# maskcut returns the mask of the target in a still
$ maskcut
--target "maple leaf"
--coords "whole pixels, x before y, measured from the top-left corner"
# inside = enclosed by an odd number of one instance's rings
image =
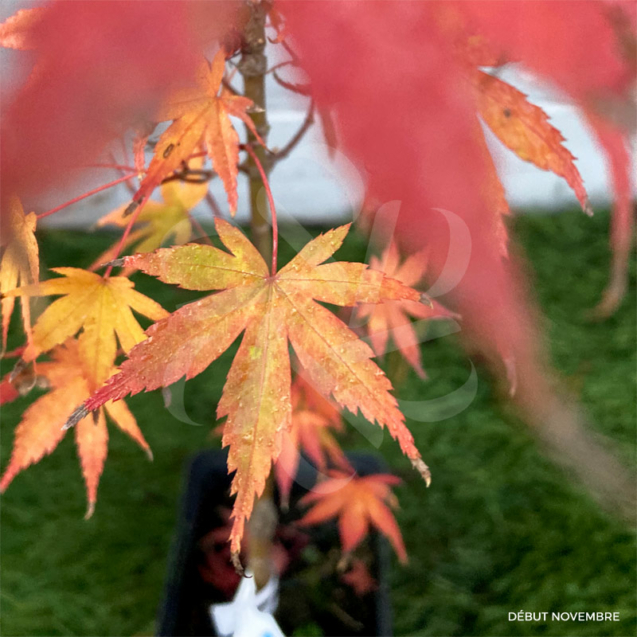
[[[355,549],[369,532],[370,524],[388,538],[402,563],[408,562],[406,551],[399,528],[390,508],[397,508],[397,499],[390,489],[401,482],[399,478],[388,474],[376,474],[363,477],[350,475],[334,471],[331,478],[322,482],[300,500],[301,504],[314,505],[297,524],[308,526],[324,522],[337,516],[339,517],[338,527],[343,551],[348,554]]]
[[[362,596],[377,589],[378,586],[376,581],[371,575],[364,561],[357,558],[352,561],[352,565],[350,570],[340,576],[341,580],[353,588],[353,589],[358,596]]]
[[[2,352],[6,347],[8,330],[16,299],[5,294],[19,285],[30,284],[38,280],[39,270],[38,245],[34,234],[37,218],[33,212],[25,216],[20,200],[16,197],[12,197],[9,201],[9,242],[4,251],[0,263],[0,286],[2,318]],[[29,299],[23,299],[21,305],[23,324],[27,339],[31,341],[31,323]]]
[[[332,395],[337,403],[355,413],[359,408],[365,417],[387,428],[414,465],[428,481],[429,475],[391,391],[391,382],[371,359],[374,352],[331,312],[316,301],[345,306],[402,299],[418,300],[421,294],[360,263],[326,262],[341,245],[350,225],[334,229],[312,240],[278,273],[271,275],[264,260],[242,232],[221,219],[215,220],[219,237],[230,253],[211,246],[194,244],[126,257],[123,262],[170,283],[192,290],[222,290],[181,308],[147,330],[148,339],[132,349],[117,374],[76,412],[67,425],[109,400],[169,385],[185,376],[188,380],[201,372],[245,332],[232,365],[216,412],[219,419],[227,415],[222,444],[229,447],[228,469],[235,472],[230,493],[236,496],[231,550],[238,555],[245,520],[251,515],[254,498],[262,493],[272,463],[279,455],[282,437],[291,427],[291,378],[288,340],[292,345],[310,381],[323,396]]]
[[[563,144],[564,138],[560,132],[550,124],[548,115],[539,107],[529,102],[524,94],[509,84],[492,75],[477,70],[473,75],[479,113],[485,122],[502,143],[515,152],[518,157],[533,164],[541,169],[550,171],[564,178],[574,191],[584,211],[588,214],[592,213],[582,178],[574,162],[574,157]]]
[[[149,200],[139,214],[132,231],[125,240],[123,249],[134,247],[135,252],[151,252],[164,244],[181,245],[190,240],[192,235],[192,225],[189,213],[205,196],[208,190],[208,183],[196,183],[171,180],[161,185],[162,202]],[[124,229],[131,219],[127,213],[128,205],[123,205],[98,220],[97,226],[115,225]],[[116,258],[120,250],[120,242],[118,241],[96,259],[90,269],[94,269]],[[203,158],[194,158],[189,164],[189,169],[198,170],[203,166]]]
[[[196,78],[198,87],[178,91],[157,114],[158,121],[175,120],[160,137],[146,175],[133,199],[137,202],[142,201],[160,183],[162,179],[181,166],[203,139],[214,169],[222,180],[227,194],[231,214],[235,215],[237,204],[237,184],[239,149],[239,137],[230,119],[230,115],[239,118],[246,124],[258,140],[263,143],[247,111],[254,103],[246,97],[235,95],[222,86],[225,64],[225,50],[220,48],[210,65],[206,62],[200,66]]]
[[[351,469],[349,463],[330,430],[341,431],[343,427],[339,409],[334,403],[314,390],[310,383],[299,374],[292,385],[291,391],[292,413],[292,423],[288,434],[283,437],[280,454],[275,465],[276,477],[282,501],[287,507],[292,483],[297,473],[301,447],[319,471],[324,471],[328,465],[328,458],[330,464],[343,470]]]
[[[52,351],[52,361],[38,364],[38,374],[47,380],[51,389],[27,408],[20,423],[16,428],[14,446],[10,461],[0,481],[0,491],[4,492],[17,474],[53,451],[65,435],[64,424],[75,407],[89,396],[94,385],[90,380],[78,343],[72,340]],[[107,454],[108,433],[106,423],[106,414],[123,431],[142,447],[152,460],[152,453],[133,416],[124,402],[107,404],[92,416],[88,416],[79,422],[75,434],[77,447],[87,491],[88,507],[86,517],[90,517],[94,509],[99,481]]]
[[[32,35],[32,29],[43,16],[45,9],[40,7],[26,9],[21,9],[0,24],[0,46],[7,48],[19,50],[28,50],[35,49],[37,45],[37,41]]]
[[[407,299],[374,305],[361,305],[358,310],[358,317],[368,320],[366,325],[374,351],[380,356],[386,352],[389,336],[391,336],[397,348],[421,378],[427,377],[422,365],[418,336],[409,317],[425,320],[459,317],[436,301],[430,300],[428,305]],[[370,260],[370,267],[380,271],[410,287],[414,286],[421,282],[426,270],[426,257],[422,252],[412,254],[401,264],[397,245],[392,240],[379,260],[375,255]]]
[[[117,344],[116,336],[125,352],[129,351],[134,345],[144,339],[144,332],[133,315],[132,309],[155,321],[169,314],[157,303],[133,289],[133,283],[125,277],[104,278],[94,273],[77,268],[63,267],[51,270],[63,276],[13,290],[6,293],[6,297],[27,297],[51,295],[64,295],[47,307],[34,325],[32,342],[28,344],[23,354],[23,360],[32,361],[41,353],[63,343],[82,329],[78,342],[85,363],[90,369],[89,377],[95,388],[101,385],[109,376],[115,359]]]

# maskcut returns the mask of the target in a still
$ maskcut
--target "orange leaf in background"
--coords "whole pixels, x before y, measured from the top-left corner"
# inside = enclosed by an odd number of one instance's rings
[[[636,72],[635,44],[637,40],[637,12],[634,2],[621,0],[600,2],[590,0],[579,2],[519,2],[513,3],[471,2],[456,3],[473,30],[482,34],[502,59],[519,59],[527,68],[552,81],[569,94],[584,113],[604,151],[616,200],[613,213],[610,243],[614,250],[610,282],[596,310],[599,317],[611,315],[622,300],[628,274],[628,259],[634,238],[633,183],[634,163],[630,151],[630,140],[634,133],[634,93]]]
[[[543,170],[551,171],[564,178],[574,191],[584,211],[588,214],[592,214],[586,191],[580,174],[574,163],[574,157],[563,144],[564,138],[560,132],[550,124],[548,115],[539,107],[529,102],[524,94],[509,84],[492,75],[477,70],[473,75],[474,81],[477,91],[477,101],[479,113],[485,122],[502,143],[515,152],[518,157],[533,164]]]
[[[134,197],[134,202],[142,201],[160,182],[189,158],[195,148],[204,141],[214,169],[222,180],[227,194],[231,214],[235,215],[237,204],[237,184],[239,149],[239,137],[230,120],[230,116],[240,118],[250,129],[258,140],[263,143],[246,111],[254,105],[250,99],[232,94],[222,83],[225,67],[225,52],[222,48],[216,54],[211,64],[202,63],[197,75],[197,87],[180,91],[173,96],[157,115],[158,121],[174,120],[167,130],[161,135],[147,173]]]
[[[309,380],[323,396],[332,395],[338,404],[387,428],[414,465],[428,481],[430,476],[391,392],[391,382],[371,359],[374,352],[331,312],[315,301],[344,306],[404,299],[419,300],[419,293],[360,263],[326,262],[341,245],[350,225],[332,230],[309,242],[279,273],[272,275],[260,254],[240,230],[217,218],[216,225],[221,241],[232,252],[225,252],[212,246],[192,244],[124,258],[123,263],[190,290],[223,290],[182,307],[147,330],[148,339],[133,349],[117,374],[75,413],[68,426],[109,400],[170,385],[185,376],[188,380],[201,372],[245,332],[232,365],[216,412],[219,419],[227,415],[222,444],[229,447],[228,471],[236,471],[230,492],[237,495],[233,511],[232,552],[238,554],[245,521],[251,515],[255,496],[262,494],[272,463],[280,453],[282,438],[291,426],[291,376],[288,340],[292,344]]]
[[[358,317],[368,320],[366,325],[374,351],[380,356],[387,351],[388,340],[390,335],[397,348],[421,378],[426,377],[422,364],[418,336],[409,316],[422,320],[458,318],[456,314],[452,313],[435,300],[429,305],[411,300],[389,301],[381,305],[362,305],[358,311]],[[393,240],[386,249],[380,259],[374,256],[370,260],[370,267],[410,287],[414,286],[421,282],[426,270],[426,256],[422,253],[411,254],[401,266],[399,251]]]
[[[136,223],[124,244],[124,249],[134,246],[134,251],[140,253],[151,252],[164,244],[175,245],[184,244],[192,238],[192,225],[189,212],[205,197],[208,190],[208,184],[187,182],[175,179],[164,183],[161,187],[162,202],[149,200],[139,214]],[[127,204],[116,209],[98,220],[97,226],[115,225],[123,229],[129,223],[130,217],[126,215]],[[90,269],[95,269],[117,257],[120,249],[119,241],[116,242],[96,259]],[[195,158],[189,164],[189,168],[193,170],[201,169],[204,158]]]
[[[482,146],[485,168],[485,176],[483,184],[483,196],[488,205],[492,223],[493,233],[497,238],[501,255],[507,259],[509,255],[509,242],[508,229],[505,223],[505,218],[511,215],[511,211],[506,197],[506,193],[503,185],[500,179],[494,162],[486,142],[483,131],[480,131],[480,146]]]
[[[376,581],[371,575],[364,561],[360,559],[353,559],[351,569],[340,576],[341,580],[353,588],[353,589],[358,596],[362,596],[377,589],[378,586]]]
[[[7,48],[19,50],[31,50],[36,48],[37,44],[37,40],[32,36],[31,31],[40,19],[42,19],[45,9],[37,7],[28,9],[21,9],[0,24],[0,46]]]
[[[9,325],[15,302],[15,298],[5,294],[19,285],[35,283],[39,277],[39,258],[38,245],[34,234],[37,218],[33,212],[25,216],[20,200],[16,197],[12,197],[9,201],[9,244],[5,247],[0,264],[0,285],[2,320],[2,353],[6,347]],[[31,323],[29,299],[22,299],[21,307],[24,330],[30,343],[31,340]]]
[[[27,297],[51,295],[64,295],[50,304],[38,319],[33,329],[33,339],[23,353],[23,360],[28,361],[35,360],[39,354],[63,343],[81,329],[78,344],[94,389],[101,385],[110,375],[114,363],[117,347],[116,334],[122,348],[127,352],[137,343],[145,338],[144,332],[133,315],[132,309],[155,321],[169,314],[156,302],[134,290],[132,281],[123,277],[112,277],[105,279],[97,274],[76,268],[65,267],[52,269],[63,276],[13,290],[7,293],[7,297]]]
[[[342,548],[345,553],[353,551],[368,533],[371,525],[388,538],[402,563],[408,562],[406,551],[399,528],[390,508],[397,508],[398,504],[395,496],[390,489],[402,481],[393,475],[379,474],[362,477],[332,471],[332,477],[320,483],[309,493],[301,499],[301,503],[314,505],[297,524],[308,526],[318,524],[338,516],[339,520],[338,525]]]
[[[56,348],[52,353],[53,361],[38,363],[38,374],[47,380],[51,390],[27,408],[20,423],[16,428],[14,446],[10,462],[0,481],[0,491],[4,492],[17,474],[53,451],[65,435],[64,424],[75,407],[90,395],[92,386],[77,341],[70,340],[64,345]],[[79,422],[75,434],[83,475],[86,483],[88,503],[87,518],[93,513],[99,480],[106,459],[108,435],[105,414],[109,416],[117,426],[139,444],[152,460],[152,454],[149,447],[125,403],[107,403],[94,417],[88,416]]]
[[[334,403],[317,392],[313,388],[301,375],[297,375],[291,389],[292,413],[292,423],[289,433],[283,437],[281,451],[275,466],[276,477],[282,502],[287,505],[292,484],[298,470],[301,448],[318,469],[323,472],[327,467],[328,463],[345,471],[351,470],[349,463],[330,430],[341,431],[343,427],[339,409]]]

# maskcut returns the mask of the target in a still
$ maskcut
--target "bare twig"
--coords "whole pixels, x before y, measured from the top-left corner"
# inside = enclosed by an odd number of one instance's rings
[[[311,93],[310,84],[300,84],[288,82],[284,80],[274,71],[272,74],[276,82],[283,87],[292,92],[305,96],[309,96]]]
[[[314,111],[315,113],[314,103],[312,102],[303,123],[297,132],[283,148],[274,154],[275,161],[279,161],[286,158],[290,154],[303,138],[314,122]]]
[[[287,60],[277,64],[266,71],[266,74],[274,73],[277,69],[283,68],[287,66],[298,66],[298,62],[291,60]]]
[[[222,218],[223,215],[219,206],[216,200],[209,190],[206,194],[206,201],[210,207],[213,213],[213,217]]]

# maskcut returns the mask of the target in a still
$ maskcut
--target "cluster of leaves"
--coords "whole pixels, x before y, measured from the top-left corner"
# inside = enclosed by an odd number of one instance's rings
[[[244,148],[230,118],[239,118],[263,146],[250,114],[255,104],[229,88],[225,59],[233,53],[221,45],[210,62],[174,41],[192,21],[195,2],[160,8],[157,2],[93,9],[81,2],[71,16],[61,3],[19,13],[0,26],[1,46],[35,50],[35,69],[20,99],[30,107],[10,110],[3,124],[24,131],[53,129],[41,149],[26,139],[12,160],[12,143],[2,148],[2,181],[29,195],[33,189],[32,172],[52,179],[56,167],[44,166],[40,154],[50,143],[72,137],[73,160],[87,162],[116,129],[133,128],[135,167],[119,166],[125,174],[113,184],[140,178],[131,203],[101,218],[100,224],[122,227],[122,239],[87,270],[56,268],[58,276],[39,283],[35,214],[25,215],[17,199],[2,200],[12,227],[0,267],[3,349],[15,298],[20,297],[26,342],[16,371],[1,383],[4,401],[25,390],[38,382],[50,389],[29,408],[17,429],[13,455],[0,485],[4,490],[17,473],[52,451],[63,436],[62,424],[74,425],[91,512],[106,454],[106,414],[147,451],[148,447],[122,398],[198,375],[243,334],[218,406],[235,497],[230,536],[231,551],[238,556],[245,524],[275,462],[283,496],[287,496],[301,448],[323,469],[347,470],[347,463],[328,430],[339,426],[338,410],[347,408],[386,428],[427,482],[430,476],[392,394],[391,383],[372,358],[385,352],[389,336],[418,374],[425,376],[412,318],[424,320],[456,316],[416,290],[428,263],[439,272],[448,239],[429,209],[442,204],[465,220],[474,243],[468,273],[458,286],[458,304],[470,333],[527,371],[523,381],[535,391],[542,387],[528,309],[517,290],[514,270],[507,267],[506,198],[475,114],[518,156],[565,179],[587,213],[590,208],[582,180],[570,152],[544,112],[513,87],[484,69],[519,60],[559,82],[584,108],[612,162],[618,199],[615,239],[619,263],[605,309],[618,302],[631,229],[629,165],[619,107],[607,118],[608,99],[623,99],[630,77],[621,42],[634,36],[592,2],[575,17],[582,33],[594,33],[598,45],[593,71],[585,78],[564,68],[574,50],[581,65],[593,59],[583,53],[578,33],[552,67],[536,44],[520,44],[505,33],[520,18],[473,2],[421,3],[405,12],[390,4],[370,13],[363,4],[298,3],[270,13],[276,41],[285,43],[288,31],[296,37],[315,97],[324,110],[333,109],[341,125],[343,150],[369,167],[371,196],[381,201],[402,198],[406,208],[397,225],[404,244],[431,247],[428,259],[420,251],[401,263],[398,247],[393,241],[372,265],[329,261],[344,240],[350,226],[338,227],[311,241],[279,272],[268,264],[240,230],[218,217],[215,226],[225,249],[191,242],[196,223],[189,211],[208,194],[204,157],[225,186],[231,216],[236,212],[239,154]],[[371,523],[387,535],[402,560],[406,553],[391,513],[390,477],[345,478],[335,474],[307,499],[316,503],[305,524],[338,515],[345,550],[354,549]],[[175,60],[149,60],[141,45],[119,44],[136,64],[135,93],[145,109],[134,108],[121,97],[132,85],[131,75],[119,75],[107,36],[78,60],[71,40],[63,58],[73,62],[59,71],[60,35],[72,25],[92,26],[104,33],[150,15],[144,32],[165,34],[161,49],[174,45]],[[170,313],[135,290],[127,275],[135,269],[186,289],[213,293]],[[81,85],[92,57],[107,60],[113,98],[108,102],[92,80],[86,84],[106,104],[95,121]],[[92,129],[64,128],[47,111],[44,129],[39,104],[61,105],[69,94],[77,100],[70,112],[82,106]],[[564,26],[573,16],[572,9],[531,9],[524,1],[524,29],[535,39],[555,17]],[[358,317],[365,322],[372,347],[321,303],[355,308]],[[402,105],[399,130],[369,126],[369,105],[376,102],[375,112],[390,112],[397,101]],[[31,328],[29,298],[59,294]],[[378,57],[389,59],[408,45],[410,62],[388,65],[386,78],[375,74]],[[171,122],[154,143],[153,159],[145,166],[144,149],[157,123]],[[293,385],[290,343],[302,371]],[[157,322],[144,332],[132,311]],[[422,70],[411,64],[412,57],[428,62]],[[317,23],[324,45],[315,47]],[[160,187],[163,203],[149,199]],[[350,28],[365,37],[344,37]],[[118,354],[128,356],[115,372]],[[122,266],[122,276],[111,276],[113,268]],[[93,272],[110,260],[103,275]],[[167,31],[165,19],[178,25]],[[135,253],[118,260],[125,249]]]

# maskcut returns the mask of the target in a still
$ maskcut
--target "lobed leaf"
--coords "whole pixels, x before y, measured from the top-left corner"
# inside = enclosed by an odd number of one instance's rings
[[[390,382],[372,360],[373,351],[316,299],[342,305],[407,299],[415,302],[421,297],[416,291],[366,267],[340,263],[323,264],[343,242],[348,225],[315,238],[278,274],[271,276],[263,259],[244,235],[225,221],[216,219],[217,231],[229,253],[211,246],[189,245],[124,258],[124,262],[167,281],[192,289],[222,290],[185,306],[147,329],[147,339],[132,349],[116,375],[84,403],[69,421],[69,426],[108,401],[146,390],[167,386],[185,376],[189,378],[201,372],[243,332],[241,344],[232,365],[218,407],[218,417],[227,417],[222,444],[230,447],[228,465],[235,473],[231,493],[236,494],[231,549],[237,555],[246,518],[250,517],[255,497],[261,494],[272,464],[280,454],[282,438],[291,427],[290,363],[288,341],[292,344],[310,380],[325,397],[332,395],[338,404],[386,426],[416,467],[428,479],[428,473],[392,394]]]

